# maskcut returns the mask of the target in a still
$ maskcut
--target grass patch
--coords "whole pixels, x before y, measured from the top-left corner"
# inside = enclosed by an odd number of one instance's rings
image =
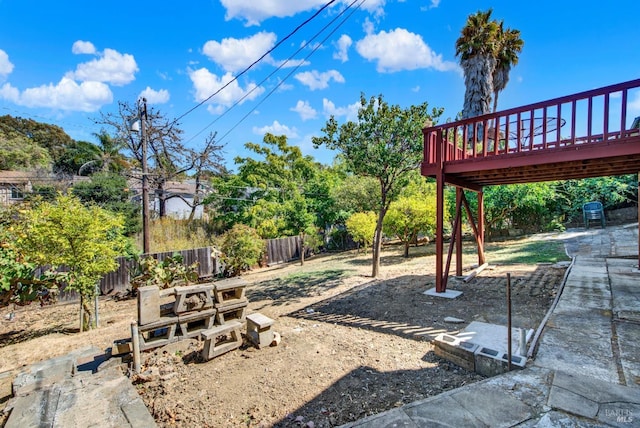
[[[331,289],[340,285],[342,279],[352,275],[353,271],[349,270],[335,269],[326,269],[326,270],[303,272],[295,272],[282,277],[260,282],[258,286],[253,289],[247,291],[249,300],[261,300],[268,299],[272,301],[272,304],[280,304],[299,300],[300,298],[319,295]]]
[[[486,243],[485,250],[487,257],[493,263],[500,263],[504,264],[515,263],[529,264],[546,263],[555,263],[562,261],[570,260],[565,251],[564,244],[561,240],[555,240],[551,239],[543,240],[532,238],[505,241],[504,242]]]

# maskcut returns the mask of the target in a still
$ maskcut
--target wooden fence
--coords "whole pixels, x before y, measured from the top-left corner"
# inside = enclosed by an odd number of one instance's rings
[[[186,266],[198,261],[198,274],[200,278],[216,276],[221,272],[221,263],[215,256],[215,250],[211,247],[203,247],[203,248],[148,254],[161,261],[179,252],[182,256]],[[265,240],[267,266],[271,266],[277,264],[286,263],[300,258],[299,238],[296,236],[283,238]],[[136,261],[122,257],[117,259],[118,269],[108,274],[100,281],[99,286],[102,295],[122,292],[130,288],[130,273],[135,270]],[[62,289],[57,299],[63,301],[73,301],[79,298],[78,293]],[[307,250],[304,257],[310,256],[311,252]]]
[[[188,266],[198,261],[198,277],[208,277],[213,276],[219,273],[219,267],[218,260],[214,257],[212,247],[204,247],[202,248],[149,254],[140,257],[152,257],[160,261],[172,256],[176,253],[180,253],[183,258],[183,263]],[[100,285],[101,294],[107,294],[127,290],[130,286],[130,273],[135,267],[136,261],[121,257],[117,259],[119,266],[117,270],[108,274],[101,280]]]
[[[296,235],[292,237],[289,237],[266,240],[266,253],[267,265],[270,266],[277,264],[285,263],[300,258],[299,239]],[[306,255],[308,255],[307,251]]]

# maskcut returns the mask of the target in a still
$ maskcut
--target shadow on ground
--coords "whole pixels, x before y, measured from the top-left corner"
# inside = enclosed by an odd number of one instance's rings
[[[276,423],[274,427],[282,428],[306,426],[336,426],[432,396],[483,379],[480,375],[468,372],[447,361],[439,358],[430,351],[423,360],[433,363],[431,367],[415,370],[400,370],[383,372],[367,366],[362,366],[350,372],[328,387],[324,391],[291,414]]]
[[[24,342],[41,337],[57,333],[66,335],[78,333],[80,329],[76,328],[67,328],[60,325],[55,325],[43,329],[35,330],[13,330],[0,334],[0,348],[7,346]]]
[[[351,274],[349,271],[336,269],[334,270],[325,270],[316,272],[302,273],[289,275],[284,277],[260,282],[246,291],[247,296],[250,301],[261,301],[265,300],[269,301],[269,305],[282,305],[298,301],[301,298],[320,295],[340,285],[343,278]]]
[[[452,277],[447,289],[462,291],[462,295],[455,299],[449,299],[424,295],[425,290],[432,288],[435,281],[434,276],[418,275],[406,275],[387,280],[372,280],[337,296],[329,298],[288,314],[290,317],[371,330],[417,340],[432,340],[441,332],[455,333],[472,321],[479,321],[507,325],[506,280],[503,270],[512,270],[511,277],[512,320],[515,327],[537,328],[547,311],[563,278],[565,269],[557,269],[547,265],[540,265],[534,269],[520,270],[516,267],[503,267],[502,271],[485,271],[471,282],[465,283]],[[459,324],[444,322],[448,316],[462,320]]]

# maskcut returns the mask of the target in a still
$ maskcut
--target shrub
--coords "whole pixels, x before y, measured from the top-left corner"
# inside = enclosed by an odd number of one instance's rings
[[[224,276],[229,277],[236,276],[256,265],[261,258],[264,251],[264,242],[253,228],[242,224],[236,224],[227,232],[223,235],[220,247]]]

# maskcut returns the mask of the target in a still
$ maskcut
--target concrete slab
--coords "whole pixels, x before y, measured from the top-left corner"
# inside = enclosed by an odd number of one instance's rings
[[[57,408],[61,393],[60,388],[57,387],[49,389],[41,390],[36,390],[31,393],[15,398],[12,407],[11,413],[5,425],[5,428],[44,427],[53,427]]]
[[[339,428],[367,428],[374,427],[415,428],[419,428],[422,426],[417,424],[400,409],[394,409],[389,411],[367,417],[354,422],[348,423],[340,426]],[[439,425],[443,427],[448,425]]]
[[[640,328],[637,323],[629,322],[617,322],[615,325],[622,368],[626,385],[631,386],[640,387]]]
[[[554,311],[564,312],[565,311],[588,308],[589,309],[611,309],[611,293],[607,287],[597,288],[594,287],[590,288],[576,287],[566,284],[564,289],[562,298],[558,303]]]
[[[588,399],[570,390],[562,388],[556,386],[552,386],[549,397],[548,404],[552,408],[587,418],[593,419],[598,413],[599,406],[598,403]]]
[[[404,406],[404,411],[419,427],[448,427],[452,428],[465,427],[483,426],[484,423],[463,407],[460,406],[458,401],[449,395],[443,395],[427,402],[421,401]]]
[[[546,327],[540,341],[537,354],[533,363],[537,366],[555,370],[559,370],[578,375],[586,375],[609,382],[619,382],[619,376],[613,352],[611,348],[611,335],[597,334],[591,331],[587,332],[579,331],[568,334],[567,330]]]
[[[530,420],[518,426],[518,428],[555,428],[560,427],[583,428],[602,428],[602,424],[592,422],[583,418],[552,410],[553,411],[545,412],[538,417]]]
[[[451,397],[457,402],[459,406],[475,416],[483,422],[486,426],[497,427],[510,427],[529,419],[534,415],[532,409],[519,400],[508,392],[489,387],[486,385],[481,385],[471,390],[461,390],[452,394]],[[496,411],[494,404],[499,402],[500,411]]]
[[[31,365],[24,371],[18,374],[13,381],[13,395],[18,396],[25,395],[35,391],[47,388],[63,380],[67,377],[72,375],[75,369],[75,359],[70,356],[63,356],[47,360]]]
[[[497,351],[501,354],[507,352],[508,344],[507,338],[508,334],[507,327],[505,326],[475,321],[473,321],[455,336],[462,341],[475,343],[481,347],[489,348]],[[517,328],[512,328],[511,337],[513,355],[526,355],[527,350],[525,345],[524,349],[520,349],[519,345],[520,335],[520,330]],[[526,333],[526,342],[530,340],[533,334],[533,330],[527,328]]]
[[[441,292],[441,293],[436,292],[436,288],[435,287],[423,292],[423,294],[431,296],[445,298],[450,299],[454,299],[458,297],[463,294],[462,291],[450,290],[446,290],[445,292]]]

